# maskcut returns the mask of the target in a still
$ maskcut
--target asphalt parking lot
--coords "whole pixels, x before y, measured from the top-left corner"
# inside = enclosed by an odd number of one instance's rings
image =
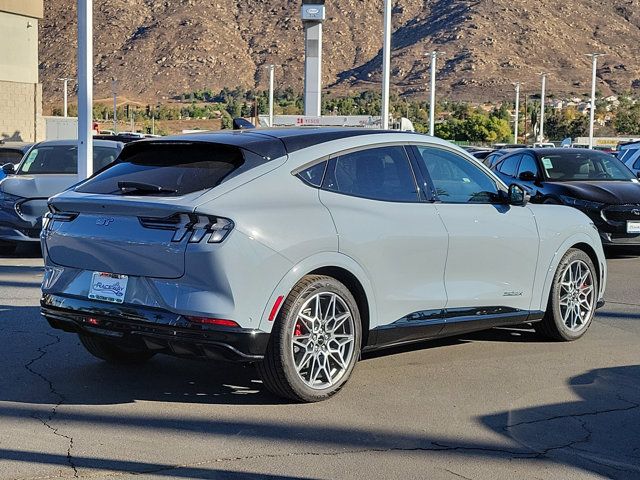
[[[75,336],[51,330],[39,314],[38,303],[43,261],[33,251],[0,261],[0,479],[86,478],[309,479],[359,478],[488,479],[534,478],[539,479],[640,478],[640,257],[620,254],[609,259],[610,277],[607,301],[586,337],[573,345],[542,341],[529,329],[499,329],[369,356],[360,362],[345,389],[330,401],[311,405],[286,404],[264,391],[253,368],[157,357],[143,367],[116,368],[100,362],[86,353]]]

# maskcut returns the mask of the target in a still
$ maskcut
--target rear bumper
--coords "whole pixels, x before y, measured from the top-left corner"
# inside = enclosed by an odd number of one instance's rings
[[[188,357],[240,362],[257,362],[263,359],[269,339],[269,333],[256,330],[195,325],[187,321],[183,316],[160,309],[127,305],[114,305],[83,299],[53,295],[44,295],[41,300],[41,313],[53,328],[75,333],[80,333],[107,338],[134,346],[143,347],[156,352]]]

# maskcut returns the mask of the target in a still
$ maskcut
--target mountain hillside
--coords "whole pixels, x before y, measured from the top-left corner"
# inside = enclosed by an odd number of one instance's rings
[[[583,55],[595,51],[605,54],[598,73],[603,93],[640,90],[640,0],[456,0],[399,0],[394,3],[394,28],[392,69],[393,91],[424,96],[430,62],[423,54],[435,49],[441,51],[439,79],[441,92],[453,98],[479,101],[512,97],[512,82],[523,81],[527,91],[538,91],[540,71],[548,72],[550,94],[588,93],[590,86],[590,61]],[[95,98],[110,97],[112,78],[117,78],[119,93],[133,100],[158,102],[195,89],[243,86],[266,88],[268,74],[264,65],[276,63],[277,86],[290,86],[299,91],[303,84],[303,35],[300,17],[300,0],[95,0]],[[328,0],[325,26],[324,61],[324,85],[334,91],[380,88],[382,0]],[[40,70],[47,103],[55,102],[61,92],[60,76],[75,76],[76,34],[76,0],[45,0],[45,20],[41,23]]]

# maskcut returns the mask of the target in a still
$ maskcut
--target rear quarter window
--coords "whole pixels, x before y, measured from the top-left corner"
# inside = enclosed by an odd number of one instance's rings
[[[236,147],[212,143],[162,142],[153,143],[142,142],[126,146],[116,163],[100,172],[78,187],[76,191],[84,193],[125,195],[119,186],[120,181],[153,185],[159,187],[164,191],[163,195],[174,195],[178,196],[213,188],[228,179],[261,163],[267,162],[262,157]],[[145,193],[136,191],[136,195]]]

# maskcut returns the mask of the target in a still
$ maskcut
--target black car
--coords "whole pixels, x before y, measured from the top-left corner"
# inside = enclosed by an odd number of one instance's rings
[[[518,147],[514,149],[499,149],[493,151],[483,159],[483,162],[487,167],[492,168],[506,155],[513,153],[520,150]]]
[[[583,149],[553,149],[546,148],[520,150],[505,156],[491,168],[508,184],[517,183],[524,187],[531,196],[531,201],[535,203],[560,204],[574,207],[582,211],[590,217],[598,229],[604,245],[640,245],[640,182],[624,164],[611,155],[598,151]]]

